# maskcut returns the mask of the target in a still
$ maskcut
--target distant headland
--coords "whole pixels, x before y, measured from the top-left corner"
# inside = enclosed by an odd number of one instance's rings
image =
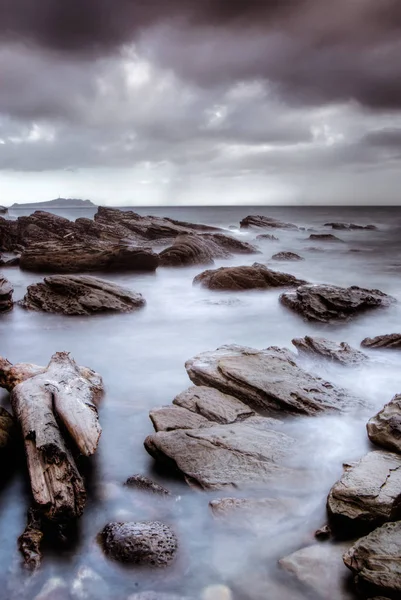
[[[48,201],[32,203],[15,203],[9,208],[14,209],[20,209],[43,208],[80,208],[97,207],[94,203],[87,199],[86,200],[70,198],[59,198]]]

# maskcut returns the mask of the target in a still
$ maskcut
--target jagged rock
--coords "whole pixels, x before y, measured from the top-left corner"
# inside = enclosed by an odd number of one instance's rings
[[[294,414],[316,415],[325,412],[354,409],[364,404],[360,399],[353,396],[343,389],[310,374],[299,367],[288,357],[288,353],[283,353],[274,348],[259,350],[235,345],[221,346],[215,351],[202,353],[187,361],[185,366],[191,380],[197,385],[209,386],[236,397],[256,410],[267,411],[282,411]]]
[[[214,258],[229,258],[231,254],[216,244],[211,240],[198,235],[183,235],[176,238],[173,245],[159,253],[160,263],[161,266],[178,266],[203,265],[214,264]]]
[[[339,531],[345,527],[347,532],[356,531],[360,532],[367,531],[387,521],[401,518],[401,457],[396,454],[377,450],[369,453],[354,465],[347,466],[340,480],[334,485],[329,494],[327,503],[328,511],[334,525]]]
[[[13,417],[12,417],[4,407],[0,407],[0,450],[4,449],[11,445],[15,439],[17,434]]]
[[[172,431],[178,429],[194,429],[202,427],[207,427],[212,424],[209,420],[202,416],[180,407],[176,406],[167,406],[151,410],[149,415],[154,427],[155,431]]]
[[[285,466],[284,461],[288,457],[295,440],[274,429],[280,424],[274,420],[263,417],[253,417],[245,421],[228,425],[213,425],[199,429],[159,432],[146,437],[145,448],[156,460],[176,468],[183,473],[188,484],[195,487],[206,489],[225,489],[229,487],[243,488],[262,486],[268,482],[272,485],[279,486],[284,481],[297,482],[301,476],[299,472]]]
[[[278,238],[271,234],[260,234],[256,236],[257,241],[258,240],[264,240],[275,241],[279,241],[279,238]]]
[[[44,282],[28,286],[27,292],[20,304],[26,309],[71,315],[87,315],[106,311],[127,312],[132,311],[145,305],[145,301],[141,294],[133,292],[116,284],[89,276],[57,275],[44,278]]]
[[[12,286],[8,280],[4,278],[0,275],[0,314],[8,311],[12,308],[13,304],[12,295],[14,290]]]
[[[377,336],[373,338],[366,338],[361,342],[361,346],[366,348],[375,349],[401,349],[401,334],[389,334]]]
[[[228,424],[243,420],[256,414],[245,404],[233,396],[225,394],[213,388],[204,386],[193,386],[180,394],[173,400],[173,404],[181,407],[198,414],[213,422],[224,424]]]
[[[378,230],[377,226],[371,224],[369,225],[364,226],[351,223],[352,224],[333,222],[335,223],[327,223],[323,226],[327,227],[331,227],[332,229],[339,230]]]
[[[11,252],[19,248],[19,244],[17,226],[17,222],[6,219],[0,216],[0,252]]]
[[[303,338],[297,338],[292,340],[293,345],[297,348],[299,354],[304,354],[308,356],[323,358],[345,365],[352,365],[359,364],[366,361],[368,358],[366,355],[350,346],[345,342],[337,343],[323,338],[306,336]]]
[[[11,267],[18,266],[20,262],[20,255],[18,255],[16,256],[8,259],[4,259],[6,260],[0,258],[0,266],[3,267]]]
[[[154,271],[159,263],[158,255],[146,248],[133,247],[122,244],[114,244],[98,242],[89,244],[68,242],[64,240],[56,243],[44,243],[31,246],[22,252],[20,263],[21,269],[30,271],[45,272],[73,273],[83,271]]]
[[[255,263],[251,266],[227,267],[222,267],[216,270],[208,270],[201,273],[194,278],[193,283],[199,284],[212,290],[233,291],[260,289],[267,289],[281,287],[290,287],[302,285],[304,281],[298,279],[292,275],[271,270],[262,264]]]
[[[278,229],[290,229],[297,230],[298,228],[296,225],[288,223],[282,222],[276,219],[270,217],[254,215],[250,215],[240,221],[240,229],[254,228],[271,229],[271,228]]]
[[[150,492],[157,495],[164,496],[171,495],[171,492],[159,484],[155,482],[149,478],[145,476],[137,474],[132,476],[128,478],[125,484],[127,486],[142,491]]]
[[[369,420],[367,427],[368,436],[372,442],[387,449],[401,453],[401,395],[396,395],[380,412]]]
[[[344,241],[337,237],[332,234],[312,234],[309,236],[309,240],[317,241],[322,242],[339,242],[344,243],[342,242]]]
[[[325,540],[330,538],[332,534],[330,527],[326,525],[315,531],[315,534],[314,534],[316,538],[321,540]]]
[[[307,320],[325,322],[329,322],[337,320],[346,320],[360,313],[377,308],[387,307],[395,301],[395,299],[379,290],[371,290],[353,286],[348,288],[344,288],[328,285],[303,285],[294,291],[286,292],[280,296],[281,303],[294,311],[299,313]]]
[[[359,592],[368,597],[382,594],[388,599],[399,599],[401,595],[401,521],[385,524],[368,535],[358,540],[344,555],[344,564],[354,573],[356,586]]]
[[[157,521],[153,522],[146,522],[110,523],[102,530],[102,539],[103,547],[107,555],[118,561],[127,563],[157,567],[164,567],[170,564],[175,558],[178,547],[178,542],[175,534],[170,527],[160,522]]]
[[[291,252],[281,252],[277,253],[272,256],[272,260],[285,261],[299,261],[304,260],[304,258],[295,253]]]
[[[343,553],[349,548],[349,544],[339,544],[321,543],[303,548],[284,558],[279,561],[280,566],[291,573],[303,584],[312,590],[320,598],[327,600],[341,599],[342,600],[350,600],[355,597],[347,588],[348,573],[344,566],[342,558]]]

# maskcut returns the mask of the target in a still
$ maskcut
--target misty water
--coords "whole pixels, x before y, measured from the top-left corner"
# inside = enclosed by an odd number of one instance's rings
[[[364,337],[400,332],[401,302],[383,310],[369,312],[350,322],[328,326],[308,323],[278,304],[279,291],[218,293],[192,286],[192,280],[203,268],[160,268],[153,274],[104,274],[100,276],[143,294],[148,305],[133,314],[69,317],[25,311],[16,305],[11,313],[0,316],[0,354],[13,362],[47,363],[54,351],[69,350],[77,362],[97,370],[104,378],[105,394],[100,407],[100,419],[103,430],[97,454],[80,466],[86,478],[88,502],[73,543],[63,548],[49,542],[45,548],[42,568],[32,577],[22,568],[16,540],[23,530],[30,499],[29,486],[22,471],[12,472],[2,483],[0,497],[0,599],[33,599],[50,577],[60,577],[72,588],[72,598],[125,600],[132,593],[149,590],[199,597],[208,585],[223,584],[231,588],[234,598],[276,600],[315,598],[313,594],[277,565],[279,559],[298,549],[316,543],[313,532],[325,523],[325,501],[330,488],[342,474],[342,464],[362,457],[370,447],[365,428],[367,419],[401,390],[401,353],[371,351],[372,360],[361,366],[349,368],[302,360],[303,367],[367,399],[372,407],[357,414],[283,419],[282,430],[297,439],[290,464],[308,472],[302,484],[289,480],[279,495],[273,486],[257,492],[258,496],[294,498],[297,507],[278,523],[262,518],[254,530],[222,526],[213,516],[208,505],[210,499],[227,496],[247,496],[246,490],[206,492],[192,490],[182,479],[163,472],[145,450],[142,442],[153,430],[148,414],[151,408],[170,404],[176,395],[191,385],[183,364],[198,353],[233,343],[259,348],[275,345],[290,348],[293,337],[320,335],[358,347]],[[377,288],[401,300],[401,212],[395,208],[331,208],[189,207],[134,209],[141,214],[151,214],[224,227],[243,240],[254,243],[258,232],[238,230],[239,220],[249,214],[264,214],[305,227],[306,231],[272,231],[280,241],[256,241],[262,253],[218,261],[215,266],[249,264],[257,261],[312,282]],[[124,567],[104,557],[95,537],[109,521],[156,520],[172,524],[180,543],[177,561],[166,570],[157,571],[133,567]],[[123,486],[126,478],[137,473],[149,475],[174,493],[173,499],[164,501]],[[40,275],[9,268],[2,273],[14,284],[14,300],[22,299],[28,285],[41,279]],[[379,231],[333,231],[323,227],[328,220],[378,225]],[[308,240],[310,230],[335,234],[346,243],[318,243]],[[269,260],[274,253],[282,250],[297,252],[306,260],[286,263]],[[53,211],[71,219],[94,215],[94,210]],[[354,596],[346,588],[348,571],[344,566],[344,591],[339,600]],[[8,407],[8,394],[2,389],[0,397],[3,406]],[[30,212],[14,211],[11,218]],[[90,568],[101,580],[92,575],[85,581]],[[323,248],[322,252],[311,250],[312,246]]]

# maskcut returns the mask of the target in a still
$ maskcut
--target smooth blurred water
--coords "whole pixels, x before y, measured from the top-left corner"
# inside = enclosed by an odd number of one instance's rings
[[[97,454],[84,466],[89,496],[87,507],[79,525],[77,544],[63,552],[47,547],[42,570],[32,578],[21,569],[16,539],[24,528],[30,492],[23,475],[16,473],[4,482],[0,491],[0,598],[33,598],[48,577],[59,576],[71,583],[82,566],[93,568],[105,581],[92,598],[127,598],[130,593],[150,589],[198,595],[206,585],[225,583],[233,589],[235,598],[276,600],[284,598],[282,588],[274,588],[272,580],[284,585],[290,599],[314,597],[296,586],[292,577],[279,570],[276,560],[314,541],[313,532],[325,522],[325,499],[330,488],[342,472],[342,463],[360,458],[369,447],[365,426],[369,417],[401,389],[401,352],[372,352],[373,361],[362,367],[344,368],[328,364],[304,363],[307,369],[370,400],[373,408],[357,415],[286,419],[282,429],[297,439],[293,462],[300,470],[307,468],[312,472],[301,491],[289,481],[286,495],[296,500],[298,508],[283,525],[263,520],[257,533],[230,531],[215,523],[208,507],[209,500],[225,494],[195,492],[179,479],[166,478],[146,453],[142,442],[153,430],[147,414],[152,407],[170,404],[174,396],[190,385],[184,366],[186,360],[198,353],[231,343],[263,348],[273,345],[291,348],[291,339],[306,335],[320,335],[358,347],[364,337],[400,331],[401,303],[384,310],[368,313],[349,323],[332,326],[310,324],[283,308],[277,300],[281,291],[218,293],[191,286],[201,267],[177,269],[159,268],[155,274],[132,274],[100,275],[143,294],[148,304],[143,310],[130,314],[87,317],[65,317],[24,311],[16,305],[11,313],[0,316],[0,354],[13,362],[47,363],[54,351],[68,350],[79,364],[89,366],[102,374],[107,389],[99,412],[103,431]],[[272,231],[280,241],[254,241],[258,232],[231,230],[232,234],[259,246],[262,253],[216,262],[216,266],[260,262],[313,282],[378,288],[401,300],[400,270],[401,266],[401,211],[389,208],[341,208],[213,207],[195,208],[175,207],[135,209],[139,214],[152,214],[225,227],[236,225],[248,214],[265,214],[305,227],[307,231]],[[172,524],[180,540],[179,558],[174,566],[163,572],[121,567],[104,557],[95,539],[98,532],[110,520],[147,520],[156,518]],[[180,499],[165,503],[122,486],[127,477],[136,473],[149,474],[176,493]],[[28,285],[42,277],[12,267],[3,273],[13,283],[15,300],[22,298]],[[332,231],[322,226],[329,220],[379,225],[379,231]],[[306,260],[286,263],[270,261],[271,256],[282,249],[299,253]],[[335,233],[344,243],[318,243],[307,239],[312,232]],[[52,211],[70,219],[94,215],[94,209]],[[7,393],[1,390],[0,398],[7,407]],[[30,211],[13,211],[11,219]],[[323,248],[323,253],[307,250],[312,246]],[[80,583],[74,583],[79,598]]]

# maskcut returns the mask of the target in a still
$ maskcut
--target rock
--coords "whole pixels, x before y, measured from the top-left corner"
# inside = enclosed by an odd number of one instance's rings
[[[322,358],[344,365],[351,365],[359,364],[366,361],[368,358],[366,355],[350,346],[345,342],[337,343],[323,338],[306,336],[303,338],[297,338],[292,340],[293,345],[297,348],[299,354],[304,354],[308,356]]]
[[[202,590],[200,598],[202,600],[233,600],[233,595],[229,587],[225,585],[218,584],[208,586]]]
[[[18,255],[16,256],[11,258],[4,261],[1,261],[0,259],[0,265],[3,267],[10,267],[19,266],[20,262],[20,255]]]
[[[150,492],[156,495],[164,496],[171,495],[171,492],[159,484],[155,482],[149,478],[145,476],[137,474],[128,478],[125,484],[127,486],[142,491]]]
[[[344,528],[348,533],[354,530],[358,532],[365,532],[387,521],[396,519],[401,517],[401,457],[396,454],[378,450],[369,453],[354,465],[347,467],[341,478],[332,488],[329,494],[327,504],[330,517],[336,529],[340,530]]]
[[[257,241],[258,240],[266,240],[275,241],[279,241],[279,238],[278,238],[271,234],[260,234],[256,236]]]
[[[13,443],[16,438],[17,434],[13,417],[12,417],[4,407],[0,407],[0,451],[8,447]]]
[[[342,600],[351,600],[354,596],[347,589],[347,584],[348,574],[344,566],[342,558],[343,553],[348,549],[349,545],[339,544],[321,543],[303,548],[284,558],[279,561],[280,566],[291,573],[304,585],[309,588],[320,598],[327,600],[341,599]]]
[[[203,234],[200,236],[204,239],[208,240],[222,249],[234,254],[261,254],[260,250],[254,246],[237,238],[227,235],[219,233],[215,233],[213,234]]]
[[[323,322],[325,323],[337,320],[348,320],[356,315],[372,309],[388,307],[396,300],[392,297],[374,289],[370,290],[354,286],[348,288],[344,288],[328,285],[303,285],[294,291],[286,292],[280,296],[281,303],[294,311],[299,313],[307,320]]]
[[[372,442],[387,449],[397,452],[401,454],[401,395],[396,395],[380,412],[369,420],[367,427],[368,436]]]
[[[375,349],[401,349],[401,334],[389,334],[377,336],[373,338],[366,338],[361,342],[361,346],[366,348]]]
[[[34,245],[25,250],[21,255],[20,264],[21,269],[30,271],[45,272],[73,273],[83,271],[154,271],[159,263],[158,255],[146,248],[141,248],[120,244],[93,242],[89,244],[61,241],[56,243],[46,243]]]
[[[296,482],[302,477],[300,473],[285,466],[284,461],[289,455],[295,440],[274,429],[278,425],[276,421],[262,417],[255,417],[242,422],[229,425],[213,425],[199,429],[159,432],[147,437],[145,441],[145,449],[157,460],[176,468],[183,473],[188,484],[194,487],[213,490],[226,489],[230,487],[240,488],[259,487],[268,483],[279,487],[282,481]]]
[[[183,235],[176,238],[173,245],[159,253],[160,263],[161,266],[179,266],[202,265],[214,264],[214,258],[227,258],[231,256],[230,253],[211,241],[198,235]]]
[[[298,506],[297,500],[288,499],[256,498],[223,498],[210,501],[209,505],[214,516],[218,519],[237,528],[259,529],[262,532],[281,523],[287,523],[290,514],[292,517]]]
[[[8,212],[8,208],[0,205],[0,214],[7,214]]]
[[[103,529],[102,536],[103,547],[107,555],[118,561],[127,563],[157,567],[164,567],[170,564],[175,558],[178,546],[177,538],[171,528],[160,522],[156,521],[154,522],[146,522],[110,523]]]
[[[19,242],[17,226],[17,222],[6,219],[0,216],[0,252],[11,252],[19,248]]]
[[[198,414],[211,421],[222,424],[228,424],[243,420],[256,414],[245,404],[233,396],[225,394],[213,388],[205,386],[193,386],[180,394],[173,400],[173,404],[181,407]]]
[[[344,555],[344,563],[354,574],[357,589],[366,597],[382,594],[387,598],[396,599],[401,598],[401,521],[397,522],[385,524],[368,535],[358,540]]]
[[[299,261],[304,260],[304,258],[295,253],[291,252],[281,252],[277,253],[272,256],[272,260],[285,261]]]
[[[12,285],[8,281],[8,280],[4,278],[0,274],[0,314],[8,311],[12,309],[13,305],[12,295],[14,291]]]
[[[296,225],[288,223],[282,222],[270,217],[260,216],[254,215],[256,216],[248,216],[242,220],[241,219],[240,226],[241,229],[253,228],[272,229],[290,229],[297,230],[298,228]]]
[[[332,532],[331,531],[330,527],[327,525],[324,526],[316,531],[315,534],[314,534],[317,539],[325,540],[331,537]]]
[[[215,351],[202,353],[187,361],[185,366],[190,378],[195,384],[213,387],[224,393],[232,395],[256,410],[281,412],[282,411],[292,414],[318,415],[324,412],[352,410],[365,404],[341,388],[308,373],[299,367],[289,358],[287,353],[283,353],[274,348],[259,350],[236,345],[221,346]]]
[[[337,237],[332,234],[311,234],[309,237],[310,240],[322,242],[339,242],[344,243],[342,242],[344,241]]]
[[[274,271],[261,264],[255,263],[251,266],[227,267],[222,267],[216,270],[208,270],[201,273],[194,278],[193,283],[199,284],[212,290],[231,291],[236,291],[258,289],[260,290],[281,287],[290,287],[302,285],[304,282],[289,274]]]
[[[20,304],[27,309],[69,315],[88,315],[96,313],[109,311],[118,312],[129,312],[144,306],[145,301],[141,294],[131,291],[111,282],[89,276],[79,275],[57,275],[45,277],[44,282],[28,286],[27,292]]]
[[[34,598],[34,600],[69,600],[70,596],[69,595],[68,587],[65,581],[58,577],[52,577],[47,581],[39,592]]]
[[[310,246],[305,248],[306,251],[317,253],[324,253],[325,251],[325,249],[323,248],[312,246]]]
[[[176,406],[168,406],[151,410],[149,415],[154,427],[155,431],[171,431],[177,429],[193,429],[210,426],[210,421],[202,416],[180,407]]]
[[[342,223],[338,223],[334,222],[336,223],[327,223],[323,226],[327,227],[331,227],[332,229],[339,230],[377,230],[378,228],[374,225],[371,224],[369,225],[364,226],[351,223],[352,224]]]

